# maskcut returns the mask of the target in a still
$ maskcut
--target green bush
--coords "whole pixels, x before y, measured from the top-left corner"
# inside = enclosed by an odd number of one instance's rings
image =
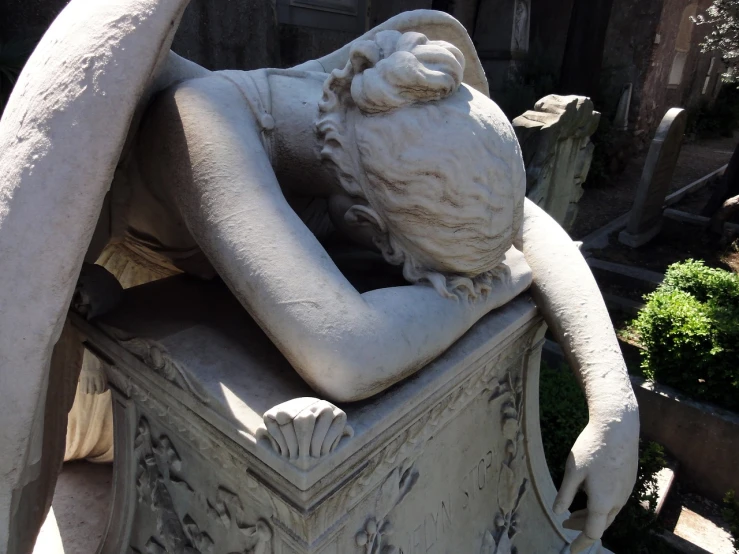
[[[653,293],[645,297],[647,303],[633,324],[644,348],[642,352],[642,364],[646,377],[682,391],[696,399],[714,403],[731,410],[739,410],[739,365],[737,361],[737,349],[739,345],[739,276],[724,270],[706,267],[701,261],[688,260],[669,267],[662,285]]]
[[[723,517],[729,525],[729,529],[731,534],[735,553],[739,553],[739,502],[734,491],[729,491],[724,498],[724,504]]]
[[[540,410],[541,428],[545,454],[553,480],[557,486],[561,483],[567,458],[573,444],[589,420],[586,401],[575,377],[569,368],[565,366],[557,370],[542,364],[540,382]],[[656,554],[673,552],[652,532],[660,528],[655,515],[656,503],[656,473],[665,466],[664,454],[661,446],[655,443],[642,441],[640,445],[640,460],[637,481],[631,497],[604,536],[603,542],[613,551],[637,554]],[[585,498],[576,498],[572,510],[584,507]]]

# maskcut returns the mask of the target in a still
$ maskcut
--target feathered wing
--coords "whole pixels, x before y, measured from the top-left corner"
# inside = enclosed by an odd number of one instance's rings
[[[72,0],[51,26],[21,74],[0,123],[0,422],[0,551],[11,553],[23,548],[21,536],[37,531],[25,528],[18,515],[23,488],[37,479],[42,455],[44,408],[52,348],[60,335],[81,266],[131,125],[142,110],[148,94],[181,76],[200,72],[200,68],[168,53],[177,24],[189,0]]]
[[[432,40],[441,40],[451,43],[461,51],[465,59],[465,68],[463,78],[464,83],[489,97],[489,89],[486,76],[472,41],[466,29],[460,22],[450,15],[444,12],[429,10],[415,10],[402,13],[391,18],[369,31],[357,40],[371,39],[380,31],[394,30],[402,33],[407,32],[417,32],[425,35]],[[343,68],[348,59],[350,44],[332,53],[305,65],[305,69],[310,69],[315,62],[319,63],[325,72],[329,72],[337,68]]]

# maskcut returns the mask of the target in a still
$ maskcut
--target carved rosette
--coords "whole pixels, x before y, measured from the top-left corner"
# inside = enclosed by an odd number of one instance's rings
[[[353,437],[353,429],[347,423],[347,417],[345,412],[327,401],[308,397],[294,399],[276,406],[266,412],[263,417],[265,428],[258,430],[257,439],[266,440],[274,451],[282,457],[294,462],[321,458],[335,451],[345,438]]]

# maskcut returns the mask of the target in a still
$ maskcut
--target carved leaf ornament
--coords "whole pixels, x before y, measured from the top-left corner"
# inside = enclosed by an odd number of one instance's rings
[[[179,518],[171,493],[176,489],[186,492],[192,499],[186,506],[196,505],[205,499],[204,495],[196,493],[183,477],[183,464],[168,436],[162,434],[157,441],[152,436],[150,426],[146,418],[142,417],[139,422],[134,444],[137,465],[136,486],[139,503],[150,508],[156,516],[157,534],[149,539],[142,552],[131,546],[133,554],[214,554],[221,551],[214,540],[228,537],[228,533],[218,532],[211,536],[201,528],[189,513]],[[266,521],[260,520],[253,525],[247,524],[242,502],[238,496],[224,487],[219,487],[213,500],[205,500],[209,522],[220,523],[227,531],[234,529],[240,537],[239,544],[244,545],[244,549],[230,554],[271,554],[273,532]]]
[[[523,444],[524,435],[521,426],[521,420],[523,413],[523,379],[520,368],[509,370],[500,380],[490,396],[490,402],[497,401],[501,402],[501,423],[502,433],[505,440],[505,455],[500,467],[497,494],[498,511],[495,517],[494,529],[485,533],[480,554],[517,554],[517,550],[513,543],[514,538],[518,531],[518,510],[521,501],[527,491],[528,479],[526,478],[525,455]]]
[[[381,487],[375,505],[374,516],[368,518],[362,530],[359,531],[355,537],[356,545],[364,548],[365,554],[399,554],[399,549],[390,543],[390,537],[393,533],[393,526],[389,519],[390,514],[394,508],[398,506],[411,490],[419,479],[419,473],[410,461],[406,460],[401,466],[393,470],[383,483]]]

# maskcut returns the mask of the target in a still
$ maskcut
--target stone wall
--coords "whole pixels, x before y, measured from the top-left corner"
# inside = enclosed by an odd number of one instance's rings
[[[713,101],[719,88],[720,63],[718,58],[711,69],[712,55],[701,53],[699,45],[708,27],[699,27],[691,23],[688,16],[703,13],[712,0],[616,0],[612,10],[604,55],[604,65],[601,80],[601,97],[597,103],[609,120],[614,115],[624,86],[632,82],[633,89],[629,122],[639,145],[646,146],[667,110],[672,107],[694,108],[703,101]],[[675,64],[682,65],[682,74],[678,84],[670,79]],[[706,94],[702,92],[711,68]]]
[[[209,69],[253,69],[278,65],[280,55],[280,48],[276,14],[274,4],[269,1],[193,0],[186,10],[173,44],[173,51]]]
[[[719,503],[728,490],[739,490],[739,474],[736,470],[736,454],[739,450],[739,415],[688,399],[671,388],[648,382],[633,376],[632,381],[639,406],[642,436],[662,444],[680,464],[678,471],[681,485]]]
[[[689,21],[689,16],[698,13],[702,13],[711,4],[711,0],[664,0],[659,23],[655,33],[654,48],[640,97],[646,100],[638,103],[635,107],[637,133],[646,134],[642,139],[647,142],[663,115],[670,107],[677,106],[687,108],[693,108],[704,99],[710,101],[715,98],[716,86],[719,70],[715,63],[712,80],[705,95],[702,94],[712,55],[700,53],[699,44],[708,27],[699,27]],[[671,77],[675,70],[679,73],[679,65],[682,65],[682,74],[678,84]],[[685,62],[679,62],[680,56]]]
[[[278,23],[275,0],[193,0],[184,15],[173,45],[173,51],[209,69],[250,69],[262,67],[286,67],[324,55],[342,46],[360,34],[359,30],[346,31],[303,27]],[[0,43],[17,39],[39,38],[69,0],[3,0],[0,4]],[[373,3],[373,18],[379,22],[405,9],[430,8],[432,0],[409,0],[405,2],[384,1]]]
[[[711,64],[712,55],[700,53],[699,44],[707,27],[697,27],[689,21],[688,16],[694,13],[703,13],[711,0],[615,0],[611,11],[604,50],[599,92],[594,99],[597,107],[609,121],[613,119],[625,86],[631,83],[633,88],[629,118],[629,128],[637,137],[637,143],[647,145],[661,119],[670,107],[692,108],[704,101],[713,102],[720,86],[720,59]],[[558,92],[558,78],[561,70],[571,15],[573,0],[532,0],[531,35],[529,56],[526,69],[529,82],[546,84],[547,80],[552,81],[552,90],[536,90],[539,95]],[[670,77],[677,52],[685,59],[680,84],[670,85]],[[684,11],[692,4],[696,8],[688,12]]]
[[[605,46],[598,108],[603,111],[604,117],[612,119],[614,115],[624,86],[633,82],[632,105],[631,113],[636,114],[643,99],[643,85],[649,72],[654,42],[662,11],[663,0],[616,0],[613,6]],[[664,112],[657,117],[658,124]],[[634,116],[632,124],[637,120]]]
[[[420,9],[432,9],[432,0],[381,0],[370,2],[370,8],[369,27],[371,28],[385,21],[391,17],[405,11]]]
[[[531,71],[552,76],[556,79],[559,75],[564,56],[572,8],[574,0],[532,0],[529,60]]]
[[[0,41],[4,42],[16,39],[24,39],[36,34],[41,35],[67,3],[70,0],[3,0],[0,4]]]
[[[340,48],[358,36],[357,33],[333,30],[317,29],[281,24],[279,28],[280,58],[279,67],[291,67],[312,59],[316,59]]]

